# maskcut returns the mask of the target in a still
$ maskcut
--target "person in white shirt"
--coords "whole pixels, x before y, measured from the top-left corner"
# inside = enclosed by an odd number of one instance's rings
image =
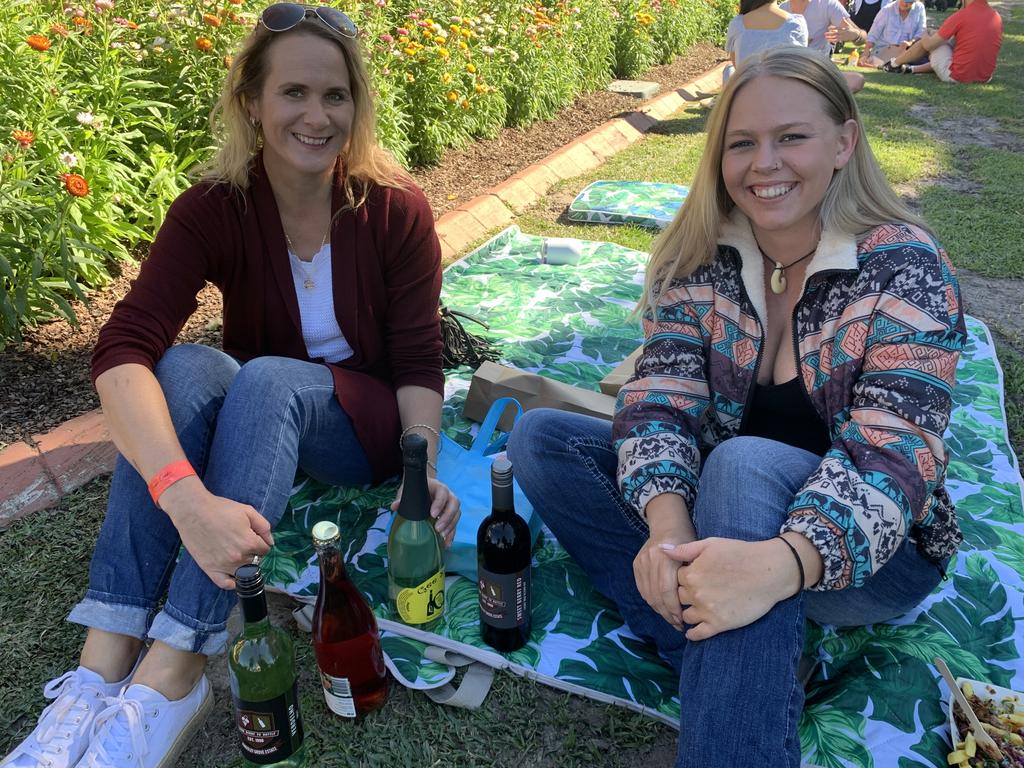
[[[926,12],[923,4],[917,0],[893,0],[882,8],[871,27],[861,57],[861,65],[879,67],[891,58],[902,54],[913,42],[922,38],[926,31]]]
[[[808,30],[808,38],[807,47],[830,56],[833,44],[840,42],[864,42],[867,37],[866,33],[852,22],[846,8],[837,0],[787,0],[778,7],[786,12],[803,16]],[[858,73],[844,72],[843,75],[852,93],[857,93],[864,88],[864,77]]]

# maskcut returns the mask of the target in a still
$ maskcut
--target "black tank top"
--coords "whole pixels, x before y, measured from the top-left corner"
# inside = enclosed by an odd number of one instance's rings
[[[761,437],[781,442],[823,456],[832,444],[827,426],[817,413],[797,377],[784,383],[766,385],[756,384],[741,431],[742,435]]]

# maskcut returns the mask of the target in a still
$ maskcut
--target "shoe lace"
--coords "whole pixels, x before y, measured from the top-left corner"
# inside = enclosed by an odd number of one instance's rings
[[[77,670],[72,670],[48,682],[44,687],[44,696],[53,702],[41,712],[35,735],[22,746],[21,753],[49,765],[49,755],[59,753],[70,745],[82,720],[89,715],[92,701],[104,697],[98,688],[83,683]]]
[[[145,710],[142,702],[135,700],[118,697],[107,699],[109,705],[98,714],[93,726],[93,737],[88,753],[88,766],[114,766],[143,765],[143,759],[148,750],[145,734]]]

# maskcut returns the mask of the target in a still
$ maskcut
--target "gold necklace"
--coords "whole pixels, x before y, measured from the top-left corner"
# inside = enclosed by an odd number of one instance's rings
[[[300,271],[303,276],[303,288],[306,290],[313,290],[316,286],[315,281],[307,271],[303,265],[305,263],[297,253],[287,232],[282,229],[290,252],[295,255]],[[330,230],[329,227],[322,240],[321,244],[314,257],[321,251],[326,243]]]
[[[765,260],[774,264],[774,269],[771,276],[770,285],[772,292],[777,295],[785,292],[787,287],[787,280],[785,276],[785,270],[806,259],[814,254],[817,249],[817,244],[810,252],[787,265],[783,265],[780,261],[770,259],[759,249],[759,251]]]

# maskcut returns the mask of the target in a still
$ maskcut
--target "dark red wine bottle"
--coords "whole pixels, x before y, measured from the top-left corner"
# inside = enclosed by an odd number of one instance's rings
[[[492,513],[481,522],[477,537],[479,605],[481,637],[489,645],[499,651],[508,652],[521,648],[528,640],[531,629],[531,538],[528,525],[515,511],[514,506],[511,463],[504,456],[494,459],[491,472],[492,490]]]

